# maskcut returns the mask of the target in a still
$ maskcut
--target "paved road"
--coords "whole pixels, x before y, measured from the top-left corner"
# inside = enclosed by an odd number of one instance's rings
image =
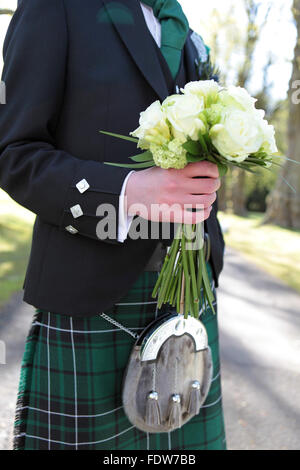
[[[230,250],[226,257],[226,267],[221,278],[221,288],[219,292],[220,332],[224,405],[228,444],[230,449],[241,450],[254,449],[263,450],[300,449],[300,295],[251,264],[238,254]]]
[[[219,291],[219,310],[223,393],[228,449],[300,449],[300,295],[290,289],[252,265],[236,252],[229,250],[226,255],[226,266],[221,279],[221,287]],[[32,308],[21,302],[21,294],[16,294],[8,305],[0,313],[0,339],[6,342],[7,350],[6,365],[0,365],[0,449],[11,449],[11,435],[19,370],[25,339],[32,318]]]

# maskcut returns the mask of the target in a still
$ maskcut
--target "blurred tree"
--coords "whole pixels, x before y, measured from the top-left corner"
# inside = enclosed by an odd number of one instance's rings
[[[288,99],[278,101],[275,107],[272,111],[272,113],[268,115],[270,120],[270,123],[273,124],[276,130],[276,140],[277,144],[280,154],[285,155],[287,151],[287,138],[288,118],[289,114],[288,103]]]
[[[237,44],[240,40],[239,32],[236,27],[236,21],[234,15],[234,8],[232,4],[226,14],[220,12],[218,9],[214,8],[210,17],[210,39],[209,44],[211,49],[214,63],[221,57],[222,57],[225,63],[230,62],[230,58]],[[218,204],[219,210],[225,211],[228,209],[227,205],[230,198],[230,194],[229,192],[230,188],[229,183],[231,178],[227,175],[221,178],[221,186],[218,192]],[[227,81],[227,73],[228,69],[223,69],[220,75],[220,84],[224,86]],[[220,32],[221,30],[225,37],[223,39],[226,43],[226,48],[221,47],[220,40]]]
[[[244,59],[238,72],[238,78],[237,83],[238,85],[247,89],[251,77],[251,73],[254,67],[254,53],[262,31],[266,24],[271,8],[271,4],[269,4],[263,20],[259,25],[258,22],[258,16],[261,5],[261,3],[254,0],[244,0],[244,4],[247,17],[247,31],[244,49]],[[234,173],[232,193],[232,208],[234,213],[242,216],[247,213],[246,202],[246,181],[248,176],[245,171],[237,169]],[[267,90],[269,85],[267,80],[268,70],[272,62],[271,56],[269,57],[263,71],[264,78],[262,90],[258,94],[259,101],[256,106],[259,108],[266,109],[267,105]]]
[[[249,89],[253,71],[256,67],[254,55],[264,28],[267,22],[273,5],[271,1],[265,2],[254,0],[243,0],[243,6],[245,13],[245,23],[237,13],[236,8],[240,6],[232,3],[225,14],[216,9],[213,10],[210,19],[209,43],[211,47],[213,58],[221,70],[221,85],[230,82]],[[256,176],[236,169],[232,172],[227,174],[222,180],[222,185],[218,193],[220,210],[225,210],[229,209],[240,215],[244,215],[252,205],[247,203],[249,197],[257,200],[259,194],[260,201],[256,203],[261,207],[265,207],[265,198],[271,189],[270,184],[274,184],[276,177],[270,178],[266,171],[259,176],[264,183],[257,191],[255,187]],[[277,103],[273,104],[270,95],[271,86],[269,70],[275,61],[271,49],[262,70],[262,85],[260,90],[256,93],[257,107],[266,110],[266,119],[271,120],[273,113],[277,108]],[[253,195],[248,194],[248,187],[252,187]],[[277,120],[282,128],[282,121]],[[283,139],[285,139],[283,131]]]
[[[290,161],[286,161],[283,166],[282,170],[280,171],[276,185],[268,200],[268,205],[265,222],[275,223],[288,228],[300,228],[300,166]],[[288,145],[287,156],[292,159],[300,162],[300,95],[299,91],[300,83],[300,0],[294,0],[292,9],[297,29],[297,40],[294,53],[293,68],[289,86],[288,101],[289,110],[288,127]],[[286,180],[292,185],[296,192],[293,192],[289,186],[283,181]]]

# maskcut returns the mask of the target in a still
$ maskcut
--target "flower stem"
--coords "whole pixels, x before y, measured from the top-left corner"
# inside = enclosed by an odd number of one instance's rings
[[[184,309],[184,317],[186,320],[190,311],[190,276],[188,275],[185,280],[185,290]]]
[[[159,295],[159,299],[160,299],[158,303],[159,308],[161,308],[162,304],[163,303],[167,303],[167,300],[166,295],[168,291],[169,283],[171,279],[172,274],[174,270],[174,266],[178,252],[179,245],[180,239],[175,239],[173,243],[172,244],[171,250],[170,257],[166,266],[164,274],[164,277],[161,284]]]
[[[212,310],[212,311],[215,315],[215,311],[213,306],[214,298],[211,288],[209,279],[206,267],[206,264],[204,256],[204,250],[200,250],[199,254],[200,258],[200,263],[202,268],[203,286],[204,300],[208,299],[207,300],[209,305]]]
[[[170,256],[169,253],[167,253],[164,261],[163,266],[161,270],[158,278],[153,290],[152,294],[152,298],[156,298],[157,296],[158,290],[161,284],[163,277],[163,275],[169,261]]]
[[[177,313],[183,314],[184,307],[183,309],[184,303],[184,278],[183,267],[181,264],[180,269],[180,271],[178,287],[176,297],[176,307]]]
[[[194,254],[195,252],[192,250],[187,250],[188,259],[189,263],[189,270],[191,278],[192,292],[192,293],[191,314],[193,311],[193,315],[196,319],[199,315],[199,299],[197,287],[196,275],[195,271]],[[192,234],[192,231],[190,226],[186,226],[187,230],[187,233]],[[191,239],[191,237],[188,238]]]
[[[182,235],[182,252],[183,268],[185,280],[186,288],[186,293],[189,288],[188,284],[190,278],[188,266],[188,261],[186,249],[186,239],[184,233]],[[185,314],[188,314],[190,309],[189,307],[190,307],[189,303],[187,303],[187,299],[185,299]],[[185,295],[186,296],[188,294],[185,294]]]

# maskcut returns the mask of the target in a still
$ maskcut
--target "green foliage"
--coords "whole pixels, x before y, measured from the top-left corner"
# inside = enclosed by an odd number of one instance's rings
[[[138,155],[130,157],[130,159],[134,161],[139,163],[153,160],[153,157],[151,152],[150,151],[146,151]]]
[[[29,255],[31,239],[32,227],[34,215],[11,200],[4,192],[0,190],[0,306],[7,302],[12,294],[17,291],[22,289],[27,264]]]
[[[198,141],[188,140],[187,142],[183,144],[183,148],[189,153],[194,156],[199,156],[202,154],[203,150],[201,145]]]
[[[261,212],[265,212],[266,208],[266,198],[271,191],[274,187],[277,179],[278,168],[274,169],[273,173],[262,168],[258,168],[256,174],[247,174],[245,180],[245,188],[246,204],[247,210],[252,211]]]
[[[106,131],[99,131],[99,133],[109,136],[124,140],[135,143],[137,144],[139,141],[139,139],[134,137],[130,137],[126,135],[123,135],[110,132]]]

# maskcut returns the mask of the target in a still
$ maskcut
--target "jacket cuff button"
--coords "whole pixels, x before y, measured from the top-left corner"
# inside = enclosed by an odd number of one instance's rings
[[[87,189],[89,189],[90,186],[86,180],[87,179],[83,179],[77,183],[76,186],[76,187],[80,193],[84,193]]]
[[[66,229],[69,233],[74,234],[78,233],[78,230],[72,226],[70,225],[66,227],[65,226],[65,231]]]
[[[74,218],[77,218],[83,215],[83,212],[80,205],[78,204],[70,208],[70,210]]]

